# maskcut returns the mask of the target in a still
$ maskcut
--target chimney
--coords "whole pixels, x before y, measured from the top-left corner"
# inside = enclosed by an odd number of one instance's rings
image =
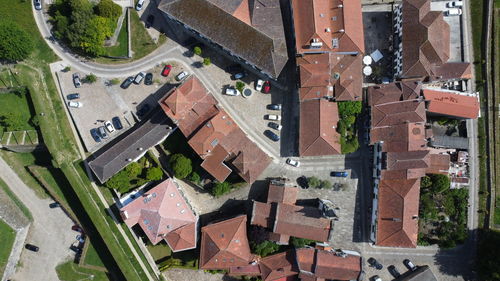
[[[123,215],[124,219],[128,219],[129,218],[128,213],[127,211],[122,211],[122,217]]]

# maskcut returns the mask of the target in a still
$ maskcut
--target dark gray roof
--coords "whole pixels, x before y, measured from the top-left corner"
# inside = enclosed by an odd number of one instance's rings
[[[110,146],[104,148],[97,152],[98,156],[88,164],[102,184],[125,167],[132,161],[136,160],[146,153],[148,149],[162,142],[165,138],[169,136],[172,131],[173,126],[170,120],[162,110],[158,110],[155,114],[148,119],[138,124],[133,128],[123,137],[115,143]]]
[[[426,266],[418,266],[416,270],[414,271],[410,271],[404,274],[400,277],[394,280],[397,281],[437,281],[437,279],[432,272],[429,267],[430,266],[424,265]]]
[[[434,136],[430,143],[430,146],[437,147],[447,148],[464,149],[468,149],[469,147],[468,138],[463,137],[449,136]]]
[[[242,1],[200,0],[162,0],[158,7],[162,11],[171,17],[195,30],[210,40],[222,46],[231,53],[239,57],[273,77],[277,78],[288,60],[287,51],[279,0],[265,0],[265,6],[259,1],[248,0],[249,6],[251,25],[245,23],[232,15]]]

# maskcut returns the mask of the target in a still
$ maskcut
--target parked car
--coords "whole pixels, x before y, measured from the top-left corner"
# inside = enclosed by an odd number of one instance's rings
[[[281,110],[282,107],[281,104],[269,104],[268,106],[267,104],[267,109],[270,110]]]
[[[102,126],[97,129],[101,138],[105,139],[109,138],[109,135],[108,135],[104,126]]]
[[[80,234],[76,236],[76,240],[81,243],[84,243],[85,241],[85,236],[82,234]]]
[[[81,79],[79,73],[72,73],[74,74],[72,76],[74,85],[76,88],[80,88],[82,84],[81,81]]]
[[[264,81],[260,79],[258,79],[255,83],[255,89],[260,92],[262,89]]]
[[[271,86],[269,81],[265,81],[264,84],[263,88],[263,92],[267,94],[268,93],[270,92]]]
[[[72,100],[80,98],[80,95],[78,93],[74,93],[72,94],[68,94],[67,97],[68,100]]]
[[[242,66],[238,64],[236,64],[228,66],[226,70],[227,70],[227,72],[231,73],[235,73],[242,72],[243,70]]]
[[[405,259],[404,261],[403,259],[403,264],[411,271],[413,271],[417,269],[417,268],[409,259]]]
[[[446,7],[450,8],[454,8],[461,7],[463,6],[463,2],[461,1],[450,1],[452,2],[448,2],[446,5]]]
[[[110,121],[106,121],[104,124],[109,133],[111,133],[115,131],[115,129]]]
[[[75,224],[76,225],[73,225],[71,229],[74,231],[76,231],[82,233],[83,233],[83,229],[79,226]]]
[[[445,16],[457,16],[462,15],[462,10],[458,8],[453,8],[445,11]]]
[[[343,172],[333,171],[332,171],[330,175],[333,177],[347,177],[348,175],[348,173],[344,171]]]
[[[145,0],[139,0],[136,5],[135,9],[138,11],[142,10],[144,3]]]
[[[153,83],[153,75],[152,73],[148,73],[145,75],[144,84],[147,85],[152,85]]]
[[[268,125],[270,128],[280,131],[282,129],[282,125],[278,124],[274,122],[269,122]]]
[[[119,130],[123,129],[123,128],[120,118],[117,116],[116,116],[112,118],[112,122],[115,129]]]
[[[273,132],[269,130],[265,130],[264,132],[264,136],[265,135],[272,140],[276,142],[280,140],[280,137],[276,134]]]
[[[179,73],[175,78],[177,81],[181,81],[187,77],[188,75],[189,74],[185,71],[183,71]]]
[[[394,265],[390,265],[388,268],[389,273],[395,278],[399,278],[401,275]]]
[[[34,0],[34,6],[36,10],[42,10],[42,5],[41,0]]]
[[[91,135],[95,141],[96,142],[101,142],[101,138],[99,134],[97,129],[94,128],[90,130]]]
[[[81,102],[69,101],[68,104],[68,106],[74,108],[78,108],[82,107],[82,103]]]
[[[72,245],[70,246],[70,250],[74,251],[76,254],[80,254],[82,250],[83,249],[76,247],[78,246]]]
[[[268,120],[279,120],[277,121],[281,120],[281,116],[279,115],[272,114],[269,114],[265,115],[265,118]]]
[[[231,88],[227,88],[225,92],[226,95],[232,96],[236,96],[240,95],[240,94],[239,90],[229,87]]]
[[[150,108],[149,104],[147,104],[143,105],[137,112],[137,115],[140,117],[144,116],[148,111],[149,113]]]
[[[120,86],[122,89],[126,89],[133,83],[134,79],[134,77],[132,76],[130,76],[128,77],[124,80]]]
[[[153,14],[151,14],[147,17],[145,25],[146,28],[150,28],[154,23],[155,18]]]
[[[300,168],[300,161],[295,160],[291,158],[288,158],[286,161],[286,163],[290,165],[298,168],[299,166]]]
[[[245,72],[239,72],[235,74],[234,77],[235,80],[240,79],[241,79],[247,76],[247,73]]]
[[[139,72],[135,77],[133,82],[136,84],[140,84],[146,75],[147,74],[143,72]]]
[[[161,75],[165,77],[168,76],[172,68],[172,66],[170,65],[165,65],[161,73]]]
[[[382,279],[377,275],[375,275],[371,277],[370,280],[373,281],[382,281]]]
[[[49,206],[51,208],[56,208],[60,207],[60,204],[57,202],[52,202],[54,203],[50,203]]]
[[[373,267],[377,269],[377,270],[381,270],[383,267],[383,265],[378,262],[375,258],[371,257],[367,260],[367,261],[371,267]]]
[[[300,176],[302,177],[297,178],[297,184],[303,189],[308,189],[309,187],[308,181],[306,177],[304,176]]]
[[[31,244],[25,244],[25,248],[34,252],[38,252],[39,251],[39,247],[36,246]]]

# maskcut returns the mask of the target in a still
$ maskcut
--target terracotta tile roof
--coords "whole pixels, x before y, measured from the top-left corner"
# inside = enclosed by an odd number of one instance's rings
[[[386,169],[390,171],[391,170],[398,170],[417,169],[428,168],[430,165],[430,152],[427,150],[420,150],[416,151],[394,152],[386,152]]]
[[[420,95],[421,85],[420,81],[413,81],[409,81],[397,82],[394,83],[384,84],[368,87],[367,98],[368,96],[368,104],[371,106],[400,101],[417,99]]]
[[[449,154],[431,154],[430,157],[430,166],[431,167],[427,168],[426,174],[440,174],[447,175],[449,174],[450,164],[451,163]]]
[[[406,123],[425,122],[426,118],[425,103],[419,100],[409,100],[405,101],[400,101],[391,103],[387,103],[374,106],[372,106],[371,118],[372,122],[372,128],[378,127],[389,126]]]
[[[459,79],[457,78],[466,79],[472,79],[472,67],[470,63],[460,62],[449,62],[438,66],[434,66],[432,72],[434,76],[430,80],[438,80]]]
[[[331,58],[332,76],[334,80],[334,95],[336,101],[346,101],[361,100],[362,94],[362,85],[363,81],[362,72],[362,55],[351,55],[331,54]],[[337,79],[334,77],[340,77]]]
[[[357,280],[361,272],[361,256],[348,254],[344,257],[338,256],[334,251],[327,251],[310,248],[302,248],[296,250],[296,259],[300,272],[299,277],[303,280]]]
[[[205,226],[202,229],[202,235],[200,255],[200,269],[228,269],[232,267],[243,266],[249,265],[253,258],[253,256],[250,252],[249,244],[247,239],[246,228],[247,217],[244,215],[231,219]]]
[[[332,229],[332,220],[322,217],[322,213],[318,208],[298,206],[286,204],[278,204],[276,211],[276,215],[273,230],[276,233],[318,241],[325,242],[329,240],[329,236]]]
[[[169,118],[175,122],[186,137],[188,137],[199,127],[218,113],[217,102],[203,85],[195,76],[191,76],[180,86],[169,91],[158,101],[160,105]]]
[[[272,204],[255,201],[253,201],[253,207],[252,211],[251,224],[261,226],[265,228],[272,228],[273,226],[275,217],[274,217],[276,210],[276,204]]]
[[[430,11],[430,0],[404,0],[402,4],[402,57],[403,66],[402,71],[402,77],[422,77],[433,76],[432,67],[446,63],[449,59],[450,45],[450,30],[449,25],[445,22],[442,12],[438,11]]]
[[[197,240],[197,223],[198,219],[179,191],[177,186],[171,179],[167,179],[141,196],[120,209],[121,216],[129,227],[139,224],[150,241],[154,245],[164,239],[174,252],[195,248]]]
[[[376,246],[416,248],[418,230],[418,220],[414,218],[418,217],[420,182],[420,178],[408,180],[381,180],[379,184],[378,205],[378,211],[376,237]]]
[[[288,60],[288,56],[279,0],[266,0],[264,4],[259,1],[237,0],[231,1],[209,0],[162,0],[158,6],[167,16],[188,26],[207,39],[221,46],[230,53],[246,61],[276,79]]]
[[[382,170],[381,173],[381,178],[387,180],[394,180],[409,179],[413,179],[420,178],[424,176],[425,176],[427,169],[425,168],[416,168],[412,169],[390,170]]]
[[[383,141],[382,146],[382,152],[401,152],[408,151],[427,150],[427,142],[425,132],[425,128],[423,123],[406,123],[403,124],[385,127],[378,127],[371,130],[370,135],[370,140],[371,144]]]
[[[310,100],[302,102],[300,106],[300,120],[299,143],[299,156],[312,156],[325,155],[340,154],[341,150],[340,145],[340,136],[336,129],[337,123],[339,119],[338,114],[338,108],[336,103],[330,102],[324,99],[317,100]]]
[[[271,182],[269,185],[268,193],[267,202],[272,203],[270,202],[280,203],[291,204],[295,204],[297,199],[298,190],[297,186],[291,185],[282,185],[275,183]]]
[[[361,270],[361,257],[354,255],[348,255],[345,257],[341,257],[330,251],[325,251],[317,250],[316,261],[315,275],[320,278],[336,280],[357,280],[360,274]]]
[[[260,276],[261,272],[260,267],[258,263],[254,263],[256,264],[245,265],[247,266],[241,266],[231,267],[229,270],[229,275],[234,276]]]
[[[318,52],[332,51],[339,52],[364,52],[364,40],[361,8],[361,4],[359,0],[351,0],[347,1],[337,0],[293,0],[292,5],[297,53]],[[317,41],[320,46],[311,49],[311,44],[313,40]]]
[[[259,263],[260,269],[262,276],[262,281],[275,281],[285,277],[296,275],[298,274],[298,270],[295,261],[295,253],[292,251],[288,251],[286,252],[280,253],[263,258]]]
[[[209,173],[216,179],[220,182],[222,182],[231,174],[232,170],[224,164],[229,154],[221,145],[217,145],[213,150],[209,156],[205,158],[201,165],[202,169],[203,168]]]
[[[427,89],[422,90],[426,100],[429,101],[428,112],[462,118],[476,119],[478,117],[480,108],[479,102],[477,97],[467,96],[459,94],[452,92]]]

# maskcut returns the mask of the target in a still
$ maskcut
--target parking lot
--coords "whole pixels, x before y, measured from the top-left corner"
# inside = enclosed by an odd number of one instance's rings
[[[75,88],[72,78],[73,72],[57,72],[66,105],[68,104],[67,94],[79,93],[80,97],[74,100],[80,102],[82,106],[79,108],[68,107],[70,113],[86,149],[90,152],[95,151],[130,128],[139,120],[137,116],[137,111],[148,105],[150,110],[156,107],[158,99],[167,91],[172,87],[172,83],[176,83],[174,77],[178,72],[185,70],[182,66],[172,62],[173,68],[171,74],[167,77],[162,77],[160,74],[164,64],[158,64],[155,68],[144,71],[153,73],[153,84],[148,86],[141,82],[139,85],[133,84],[127,89],[122,89],[120,85],[126,77],[118,77],[120,84],[112,85],[109,80],[97,78],[96,82],[91,84],[83,82],[81,88]],[[112,119],[114,117],[119,117],[123,126],[123,130],[115,130],[115,132],[111,133],[108,139],[104,139],[99,143],[94,140],[90,133],[90,130],[104,125],[104,122]],[[85,76],[85,73],[79,73],[83,80]]]

